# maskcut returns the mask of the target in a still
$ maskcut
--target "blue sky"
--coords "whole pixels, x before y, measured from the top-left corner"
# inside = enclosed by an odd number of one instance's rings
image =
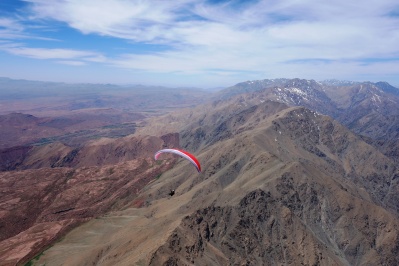
[[[385,81],[399,87],[399,2],[395,0],[370,0],[359,3],[346,0],[332,0],[328,1],[306,0],[227,1],[219,0],[152,0],[53,0],[0,0],[0,77],[49,81],[156,85],[201,87],[206,88],[230,86],[242,81],[274,78],[339,79],[359,81]]]

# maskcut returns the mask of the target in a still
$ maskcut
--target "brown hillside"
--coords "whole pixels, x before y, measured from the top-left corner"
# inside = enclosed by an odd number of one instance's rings
[[[196,148],[198,157],[202,164],[203,172],[198,174],[192,166],[183,161],[179,163],[146,188],[138,197],[146,199],[147,205],[110,214],[100,220],[94,220],[74,230],[61,241],[45,252],[36,263],[50,265],[272,265],[280,264],[291,265],[378,265],[384,264],[393,265],[399,264],[399,228],[397,196],[398,188],[396,167],[394,162],[332,119],[300,107],[288,108],[281,104],[270,102],[245,107],[244,101],[241,106],[219,105],[214,112],[205,113],[200,111],[192,114],[191,123],[179,124],[184,147]],[[157,123],[147,129],[160,131],[178,124],[161,128]],[[177,192],[174,197],[168,198],[167,192],[174,187]],[[164,121],[173,121],[173,116],[169,115]]]
[[[108,139],[105,144],[100,141],[93,143],[79,154],[81,161],[76,162],[72,158],[70,162],[75,167],[56,167],[52,168],[44,167],[56,155],[65,162],[69,151],[64,145],[57,144],[46,146],[29,151],[32,156],[26,158],[22,165],[28,168],[40,168],[21,171],[0,172],[0,265],[14,265],[25,261],[31,258],[72,228],[115,209],[119,209],[123,206],[132,204],[143,187],[160,176],[163,172],[172,167],[174,161],[170,158],[163,163],[154,161],[153,154],[166,145],[179,146],[178,137],[174,134],[162,137],[134,137],[112,141]],[[135,206],[144,205],[144,201],[136,200]]]
[[[26,147],[17,147],[6,149],[0,152],[0,170],[16,170],[37,169],[45,167],[75,167],[94,166],[111,165],[138,158],[143,158],[152,157],[154,152],[159,147],[168,147],[173,148],[179,146],[179,137],[177,133],[172,133],[159,137],[149,136],[131,135],[121,138],[116,139],[102,138],[97,140],[91,141],[80,147],[72,147],[58,142],[40,146]]]

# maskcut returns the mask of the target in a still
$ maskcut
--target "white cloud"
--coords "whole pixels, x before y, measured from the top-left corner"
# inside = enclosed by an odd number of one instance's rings
[[[201,0],[150,1],[140,0],[68,0],[58,1],[36,0],[24,0],[30,4],[30,20],[49,21],[59,21],[87,35],[91,34],[117,38],[131,42],[149,43],[153,45],[160,44],[170,48],[161,52],[140,54],[134,53],[117,55],[111,58],[104,49],[101,53],[63,48],[54,49],[42,48],[30,48],[26,45],[4,48],[7,52],[17,55],[40,59],[60,59],[65,62],[97,62],[119,67],[149,72],[172,73],[206,73],[226,75],[240,71],[251,73],[262,73],[276,77],[312,73],[317,76],[334,73],[360,75],[363,69],[364,73],[372,72],[373,67],[392,67],[388,72],[396,71],[398,67],[393,67],[394,63],[376,62],[366,66],[355,62],[371,58],[384,60],[399,57],[399,17],[391,14],[399,11],[399,2],[392,0],[372,0],[362,3],[344,0],[319,1],[308,0],[229,1],[216,4]],[[7,31],[0,31],[0,37],[25,31],[23,26],[14,20],[2,19],[0,23]],[[312,59],[329,61],[322,64],[310,63]],[[383,71],[377,68],[375,73]]]
[[[39,59],[65,59],[86,58],[90,59],[95,58],[102,56],[92,52],[68,49],[59,49],[37,48],[31,48],[20,46],[17,44],[12,44],[4,44],[0,46],[0,50],[6,51],[11,54],[32,58]]]
[[[140,0],[136,1],[116,0],[101,1],[91,0],[85,0],[55,1],[29,0],[32,4],[32,10],[37,18],[52,19],[64,22],[85,34],[94,33],[101,35],[109,36],[140,41],[141,40],[151,41],[154,38],[158,38],[165,33],[163,30],[169,28],[171,24],[175,22],[176,15],[173,11],[179,10],[179,6],[187,3],[190,1],[148,1]]]
[[[27,36],[23,33],[24,28],[19,22],[13,19],[7,18],[0,18],[0,39],[12,39],[23,38]]]
[[[320,48],[318,46],[336,47],[335,51],[340,52],[340,45],[356,45],[359,51],[359,42],[365,49],[382,40],[374,40],[374,36],[385,37],[384,42],[389,42],[391,51],[398,38],[398,18],[386,16],[392,9],[398,6],[394,1],[380,0],[372,0],[364,4],[357,4],[349,1],[337,0],[322,3],[314,0],[259,1],[255,4],[242,4],[238,9],[233,5],[236,1],[231,4],[213,5],[207,4],[203,1],[177,1],[111,0],[107,1],[85,0],[53,1],[35,0],[29,0],[36,17],[61,21],[86,34],[92,33],[137,41],[177,45],[208,46],[214,49],[225,49],[226,47],[237,50],[246,50],[245,43],[249,46],[253,44],[267,46],[271,44],[286,47],[297,45]]]
[[[16,31],[21,31],[23,30],[23,26],[17,21],[13,19],[2,17],[4,18],[0,18],[0,28],[3,28]]]
[[[65,61],[57,61],[58,63],[67,65],[76,66],[81,66],[86,65],[86,63],[81,61],[63,60]]]
[[[56,41],[55,39],[46,37],[39,36],[29,33],[28,31],[32,29],[40,28],[40,26],[33,25],[29,25],[27,26],[22,23],[26,19],[20,18],[19,19],[19,20],[15,18],[0,17],[0,39],[6,40],[27,39],[43,40],[52,41]]]

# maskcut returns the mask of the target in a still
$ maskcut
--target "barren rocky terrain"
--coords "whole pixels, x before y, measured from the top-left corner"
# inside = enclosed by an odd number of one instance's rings
[[[399,222],[398,217],[396,169],[394,162],[334,120],[301,107],[292,108],[273,102],[266,102],[248,109],[239,108],[241,116],[227,115],[213,124],[205,123],[204,140],[194,145],[187,141],[181,142],[188,147],[197,147],[196,153],[203,165],[203,172],[198,174],[184,161],[177,164],[145,189],[139,196],[146,199],[149,205],[138,208],[131,208],[110,214],[101,221],[93,221],[72,231],[66,238],[45,252],[35,263],[53,265],[97,264],[106,265],[295,265],[375,265],[386,263],[393,266],[398,263],[398,252]],[[181,133],[186,136],[183,140],[193,139],[197,136],[199,120],[193,119],[193,123],[186,125]],[[176,188],[177,195],[169,199],[166,193],[172,188]],[[99,235],[93,236],[90,229],[95,228]],[[91,238],[90,244],[86,242],[85,238]],[[224,108],[232,108],[230,102]],[[78,243],[86,243],[83,249]],[[156,122],[153,127],[160,129]]]
[[[131,138],[125,141],[126,146],[124,152],[128,154],[124,159],[111,154],[97,152],[105,147],[100,141],[85,149],[86,158],[84,162],[87,166],[61,167],[46,167],[42,166],[37,169],[32,169],[20,171],[11,171],[0,173],[1,202],[0,209],[1,218],[0,225],[0,265],[12,265],[25,260],[38,252],[75,226],[104,214],[109,211],[121,208],[132,203],[145,185],[154,180],[173,165],[173,160],[163,164],[154,162],[152,157],[154,152],[165,145],[172,146],[178,145],[176,136],[166,136],[161,138],[155,137]],[[98,157],[94,157],[89,154],[106,154],[109,161],[105,161]],[[107,146],[113,146],[108,141]],[[139,206],[144,203],[137,202]]]
[[[280,80],[242,83],[216,95],[214,100],[197,106],[154,115],[140,120],[133,134],[117,138],[87,138],[78,145],[55,138],[43,145],[9,147],[0,153],[0,216],[0,265],[22,265],[27,262],[32,265],[399,265],[399,183],[396,150],[396,110],[389,101],[397,101],[395,88],[385,84],[364,84],[346,83],[334,94],[332,81],[321,84],[313,81],[280,79]],[[154,151],[167,147],[181,147],[195,154],[203,166],[201,174],[187,161],[172,155],[163,157],[160,162],[153,159]],[[173,197],[167,195],[172,188],[177,191]],[[319,111],[324,107],[329,116]],[[390,120],[393,124],[387,129]]]

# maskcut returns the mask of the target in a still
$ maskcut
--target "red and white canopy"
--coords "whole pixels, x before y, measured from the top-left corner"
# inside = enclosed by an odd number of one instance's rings
[[[155,153],[155,160],[157,160],[159,156],[163,153],[171,153],[176,154],[190,161],[196,168],[198,172],[201,172],[201,167],[199,162],[196,157],[188,152],[183,150],[173,149],[162,149]]]

